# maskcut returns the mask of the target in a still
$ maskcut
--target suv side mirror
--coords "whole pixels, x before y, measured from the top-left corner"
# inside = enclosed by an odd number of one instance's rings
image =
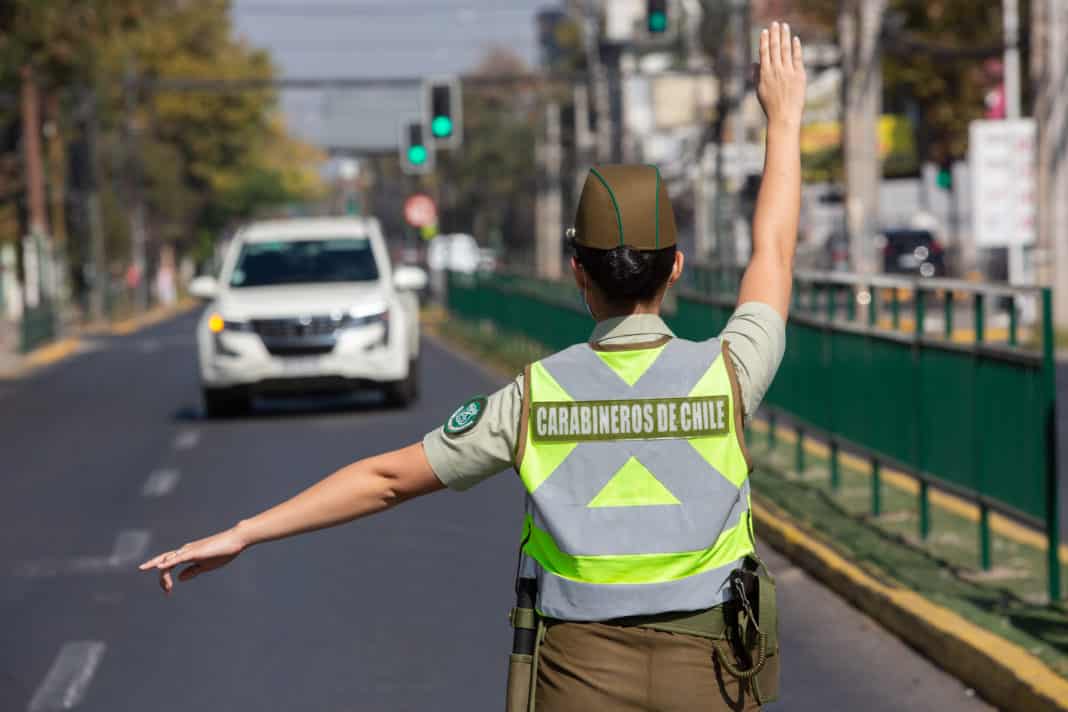
[[[218,290],[218,284],[216,278],[209,276],[200,276],[191,281],[188,288],[191,295],[197,298],[205,300],[210,300],[216,297]]]
[[[408,291],[420,291],[426,288],[428,281],[427,273],[419,267],[403,266],[396,269],[393,274],[393,282],[396,289]]]

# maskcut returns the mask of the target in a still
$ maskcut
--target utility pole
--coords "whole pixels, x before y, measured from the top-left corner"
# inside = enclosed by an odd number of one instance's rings
[[[131,250],[131,261],[138,277],[134,298],[135,306],[138,312],[146,311],[148,304],[147,245],[146,213],[142,186],[143,178],[141,167],[140,141],[141,129],[137,116],[137,87],[135,70],[132,63],[128,59],[127,64],[124,91],[126,122],[126,138],[127,178],[126,182]]]
[[[561,246],[563,236],[561,182],[561,136],[560,105],[554,102],[546,106],[545,139],[538,150],[539,169],[539,185],[536,202],[536,230],[535,263],[538,277],[557,280],[561,275]]]
[[[1004,86],[1006,118],[1011,120],[1020,118],[1021,114],[1019,34],[1019,17],[1018,0],[1003,0],[1004,53],[1003,82]]]
[[[575,151],[576,155],[574,163],[575,171],[572,180],[571,193],[575,198],[571,203],[576,204],[583,185],[588,168],[594,162],[591,157],[595,142],[595,138],[590,129],[589,95],[587,86],[577,82],[573,88],[575,144]]]
[[[716,71],[719,87],[715,125],[715,147],[713,216],[711,228],[715,236],[714,245],[716,261],[726,267],[734,267],[737,262],[735,226],[736,211],[734,200],[728,205],[729,190],[726,175],[726,127],[730,125],[732,141],[740,157],[745,132],[742,114],[742,107],[745,89],[745,70],[748,65],[748,58],[745,53],[745,14],[748,10],[748,0],[730,0],[728,19],[729,31],[716,59]]]
[[[108,285],[110,278],[106,256],[106,252],[97,183],[98,177],[96,148],[98,139],[99,127],[97,99],[95,92],[92,88],[85,88],[81,103],[85,149],[84,183],[86,212],[89,235],[89,260],[91,280],[89,288],[89,316],[92,321],[99,322],[105,318]]]
[[[611,105],[607,73],[600,55],[600,13],[601,3],[597,0],[586,0],[583,26],[586,61],[591,84],[590,88],[593,111],[596,117],[595,150],[596,162],[601,163],[609,161],[612,153],[613,130],[611,124]]]
[[[724,235],[724,258],[729,268],[739,265],[738,235],[739,231],[739,221],[743,220],[739,206],[739,193],[744,182],[744,176],[741,172],[741,161],[744,154],[747,134],[744,110],[744,101],[747,83],[746,77],[750,67],[749,33],[750,21],[749,0],[733,0],[731,22],[733,35],[730,90],[732,119],[731,125],[732,143],[735,148],[734,158],[736,173],[731,183],[731,211],[732,218]]]
[[[1032,29],[1031,74],[1035,87],[1035,114],[1037,129],[1037,212],[1038,242],[1035,257],[1039,284],[1053,286],[1054,317],[1059,327],[1068,328],[1068,202],[1065,198],[1068,194],[1068,94],[1064,90],[1068,80],[1068,5],[1063,0],[1035,0],[1032,4]]]
[[[39,95],[32,69],[28,64],[21,68],[21,102],[22,136],[28,209],[29,235],[23,244],[24,302],[27,307],[37,307],[42,296],[49,294],[48,284],[42,284],[42,276],[49,271],[51,251],[47,240],[48,227],[45,200],[42,155]],[[40,257],[44,257],[45,266],[41,264]]]
[[[887,0],[843,0],[840,5],[838,28],[842,47],[843,81],[843,128],[846,189],[846,221],[850,247],[850,258],[854,271],[871,274],[875,270],[874,239],[878,226],[878,201],[881,178],[881,163],[878,153],[878,121],[881,110],[882,77],[879,37]]]
[[[1003,64],[1003,87],[1005,106],[1005,119],[1010,120],[1020,119],[1021,114],[1020,75],[1020,54],[1018,45],[1019,31],[1019,23],[1018,0],[1002,0],[1003,12],[1004,51]],[[1012,244],[1007,249],[1008,273],[1009,281],[1013,283],[1026,283],[1032,281],[1032,276],[1025,267],[1025,247],[1021,244]]]

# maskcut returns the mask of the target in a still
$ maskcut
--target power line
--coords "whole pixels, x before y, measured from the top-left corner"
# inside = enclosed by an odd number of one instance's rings
[[[460,16],[471,15],[476,16],[490,14],[520,14],[534,17],[535,7],[503,7],[498,4],[489,4],[473,8],[469,5],[457,6],[396,4],[386,3],[358,6],[323,3],[303,3],[296,5],[281,3],[236,3],[233,10],[241,15],[274,17],[315,18],[321,17],[338,18],[386,18],[390,17],[407,18],[446,14]]]

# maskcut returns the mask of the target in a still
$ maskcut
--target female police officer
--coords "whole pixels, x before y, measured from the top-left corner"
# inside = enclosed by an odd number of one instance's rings
[[[751,710],[769,697],[767,671],[776,666],[772,600],[751,572],[754,556],[749,507],[748,463],[742,440],[742,415],[755,411],[782,358],[800,197],[799,136],[805,85],[800,41],[776,22],[761,34],[758,95],[768,120],[766,163],[753,223],[753,253],[742,281],[737,308],[719,338],[697,343],[675,338],[657,314],[665,292],[680,276],[685,259],[675,246],[675,224],[667,194],[654,166],[608,166],[591,169],[580,199],[573,238],[575,280],[597,324],[589,341],[532,364],[514,382],[486,399],[470,400],[420,443],[349,465],[289,500],[229,529],[152,558],[140,567],[158,570],[164,591],[172,590],[171,570],[188,563],[178,578],[183,581],[226,564],[251,545],[354,520],[446,486],[461,490],[513,465],[527,489],[520,576],[535,583],[537,616],[513,616],[513,624],[538,626],[537,708],[541,710]]]

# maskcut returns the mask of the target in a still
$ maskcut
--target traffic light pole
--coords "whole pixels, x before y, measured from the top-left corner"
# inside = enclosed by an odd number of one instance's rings
[[[595,146],[595,162],[602,163],[610,160],[612,149],[611,110],[609,89],[606,71],[601,59],[599,47],[598,4],[595,0],[587,0],[585,5],[584,34],[587,68],[592,98],[591,102],[596,119]]]

